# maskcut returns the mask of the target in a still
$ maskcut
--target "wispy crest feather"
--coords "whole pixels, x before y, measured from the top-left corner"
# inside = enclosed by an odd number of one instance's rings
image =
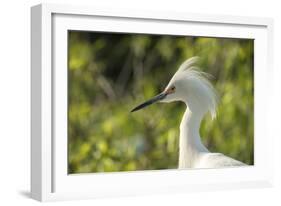
[[[215,89],[209,80],[209,79],[213,78],[213,76],[207,73],[203,72],[197,67],[194,65],[198,62],[199,58],[198,56],[187,59],[185,62],[184,61],[181,65],[175,75],[175,76],[179,75],[183,75],[187,77],[187,78],[191,78],[198,82],[200,86],[204,91],[204,98],[206,98],[207,102],[208,111],[209,111],[213,120],[216,116],[216,113],[218,101],[218,97],[217,93]]]
[[[186,70],[193,66],[194,64],[198,62],[199,57],[197,56],[193,56],[195,57],[192,57],[184,61],[180,66],[177,72],[178,73]]]

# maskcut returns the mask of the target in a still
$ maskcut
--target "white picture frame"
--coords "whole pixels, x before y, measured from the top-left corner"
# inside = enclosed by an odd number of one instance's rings
[[[50,4],[41,4],[31,8],[31,48],[32,52],[31,69],[31,111],[31,197],[37,200],[44,201],[108,197],[127,195],[197,191],[203,191],[258,187],[267,187],[272,186],[273,172],[273,137],[268,128],[268,109],[270,105],[270,94],[271,80],[273,76],[272,57],[273,22],[270,18],[242,17],[180,13],[163,13],[147,11],[138,11],[104,8],[97,8]],[[67,40],[66,36],[69,29],[93,31],[129,32],[140,33],[171,34],[182,34],[200,36],[249,38],[255,38],[255,55],[254,59],[255,71],[254,77],[255,81],[255,166],[238,168],[181,170],[145,171],[79,175],[67,175],[67,142],[66,129],[67,123],[66,114],[67,100],[66,96],[67,86]]]

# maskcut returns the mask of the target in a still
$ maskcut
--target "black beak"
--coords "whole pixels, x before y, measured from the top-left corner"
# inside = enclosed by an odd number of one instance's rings
[[[141,109],[146,107],[156,102],[164,99],[167,95],[166,93],[162,93],[154,97],[139,105],[132,110],[130,111],[133,112],[134,112]]]

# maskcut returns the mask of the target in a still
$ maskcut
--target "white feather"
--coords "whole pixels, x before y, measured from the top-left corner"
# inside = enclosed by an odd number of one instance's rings
[[[167,87],[168,89],[172,85],[176,85],[178,84],[177,88],[178,94],[174,94],[180,96],[177,99],[185,101],[186,100],[190,107],[192,103],[201,107],[198,109],[203,109],[209,111],[213,119],[216,117],[216,112],[218,101],[218,96],[216,91],[210,82],[209,79],[213,78],[210,74],[203,72],[197,67],[195,65],[199,59],[199,57],[192,57],[182,63],[179,68],[170,81]]]
[[[220,153],[204,153],[206,154],[202,154],[198,160],[197,164],[194,165],[196,169],[197,168],[213,168],[230,167],[241,166],[245,166],[245,164],[232,158],[231,158]]]
[[[218,99],[216,91],[208,79],[209,75],[198,70],[194,65],[197,61],[199,57],[193,57],[193,58],[186,60],[179,68],[171,80],[168,86],[171,85],[176,85],[176,94],[170,97],[169,101],[173,101],[180,100],[185,102],[187,106],[186,112],[185,112],[181,122],[180,129],[179,159],[179,169],[188,168],[216,168],[234,166],[241,166],[246,164],[219,153],[210,153],[201,141],[201,138],[199,133],[201,121],[207,112],[209,111],[214,119],[215,118]]]

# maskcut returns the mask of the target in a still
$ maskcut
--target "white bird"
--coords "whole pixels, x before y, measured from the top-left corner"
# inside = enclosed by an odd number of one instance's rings
[[[197,61],[198,57],[192,57],[184,62],[179,68],[172,78],[163,92],[133,109],[131,112],[136,111],[156,102],[164,102],[166,103],[176,101],[180,101],[184,102],[186,106],[186,110],[184,114],[180,125],[179,156],[178,169],[191,168],[215,168],[237,166],[245,166],[245,164],[241,162],[220,153],[212,153],[202,144],[199,132],[201,121],[206,113],[210,112],[213,120],[215,118],[218,99],[215,90],[208,79],[208,74],[200,71],[194,65]]]

